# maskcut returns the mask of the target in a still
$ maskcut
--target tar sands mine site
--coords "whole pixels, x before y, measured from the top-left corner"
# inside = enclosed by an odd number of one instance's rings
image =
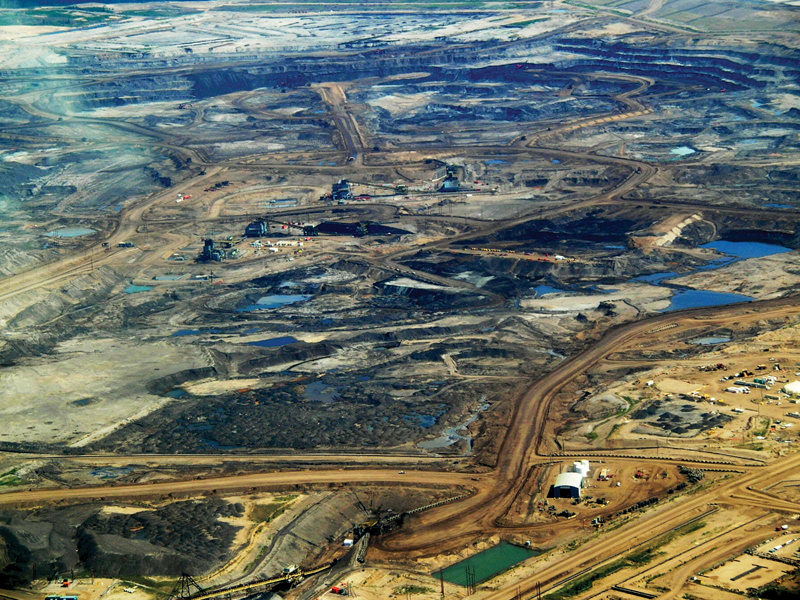
[[[4,600],[366,600],[736,600],[800,598],[800,2],[793,0],[197,0],[158,2],[0,1],[0,596]]]

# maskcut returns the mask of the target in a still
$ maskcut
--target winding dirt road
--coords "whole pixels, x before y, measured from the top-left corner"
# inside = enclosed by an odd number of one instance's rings
[[[396,466],[419,465],[425,461],[404,457],[325,457],[328,463],[397,463],[394,468],[347,468],[343,466],[298,470],[288,470],[195,480],[126,485],[20,491],[0,494],[0,505],[12,506],[101,499],[119,499],[213,492],[221,493],[254,488],[286,488],[311,485],[413,485],[467,488],[473,492],[468,498],[424,513],[404,528],[382,538],[376,547],[378,558],[429,556],[461,547],[486,534],[513,531],[536,531],[537,525],[508,523],[506,517],[521,490],[528,484],[532,467],[552,460],[551,453],[555,448],[547,434],[557,394],[569,383],[606,358],[648,335],[656,327],[674,323],[678,328],[719,327],[727,323],[776,318],[797,314],[800,298],[789,298],[662,314],[611,329],[604,336],[536,382],[515,402],[514,412],[499,449],[496,467],[489,473],[475,475],[444,470],[410,469],[401,474]],[[757,506],[773,511],[800,512],[800,504],[774,497],[760,490],[800,470],[800,454],[774,460],[768,468],[740,465],[741,474],[623,526],[581,546],[562,560],[527,578],[490,593],[491,600],[511,600],[521,594],[531,594],[538,584],[555,586],[573,573],[605,562],[705,512],[711,503]],[[656,174],[656,168],[639,161],[536,146],[548,136],[543,134],[528,143],[502,146],[478,146],[467,149],[472,152],[506,152],[589,161],[628,168],[629,175],[612,189],[555,211],[562,211],[619,200]],[[88,272],[89,268],[118,260],[126,250],[114,248],[106,252],[98,245],[88,250],[4,280],[0,300]],[[338,86],[320,86],[322,96],[328,103],[348,151],[355,158],[347,168],[364,169],[364,142],[357,123],[346,109],[344,93]],[[378,261],[381,267],[433,278],[401,266],[397,259],[422,249],[444,248],[453,243],[523,223],[532,217],[528,214],[518,218],[486,224],[469,233],[384,256]],[[134,234],[149,207],[174,196],[181,186],[131,205],[120,218],[114,232],[105,241],[113,246]],[[633,97],[649,87],[649,81],[639,78],[640,88],[619,97],[630,109],[629,117],[642,116],[648,109]],[[224,166],[209,167],[206,174],[189,182],[193,185],[217,175]],[[564,127],[584,127],[591,121],[580,120]],[[148,132],[124,127],[126,131],[148,136]],[[174,461],[193,461],[192,457],[175,457]],[[195,154],[194,160],[201,165],[205,157]],[[169,140],[155,141],[170,148]]]

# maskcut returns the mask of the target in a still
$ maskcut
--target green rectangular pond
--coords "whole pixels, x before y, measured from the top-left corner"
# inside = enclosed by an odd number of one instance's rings
[[[526,559],[542,554],[539,551],[532,549],[514,545],[507,542],[501,542],[500,544],[455,564],[443,570],[443,578],[447,582],[467,587],[466,571],[468,567],[474,571],[476,585],[492,578]],[[438,578],[440,571],[433,574]]]

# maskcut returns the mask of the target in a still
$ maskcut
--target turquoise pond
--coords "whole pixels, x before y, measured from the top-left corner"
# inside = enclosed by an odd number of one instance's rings
[[[466,570],[468,566],[473,571],[475,576],[475,583],[479,584],[490,579],[527,559],[537,556],[542,552],[532,549],[514,545],[507,542],[501,542],[500,544],[444,569],[441,573],[444,580],[450,583],[463,586],[467,586]],[[438,577],[438,571],[433,574]]]
[[[695,153],[697,151],[687,146],[680,146],[682,147],[675,148],[670,150],[670,153],[681,157],[690,155]]]
[[[725,343],[730,342],[732,338],[728,337],[716,336],[717,337],[712,336],[710,337],[705,337],[692,340],[689,342],[698,345],[713,345]]]
[[[149,291],[153,289],[151,286],[137,285],[132,284],[125,288],[124,293],[131,294]]]
[[[96,233],[96,230],[84,227],[65,227],[46,233],[47,236],[55,237],[70,238],[90,235]]]

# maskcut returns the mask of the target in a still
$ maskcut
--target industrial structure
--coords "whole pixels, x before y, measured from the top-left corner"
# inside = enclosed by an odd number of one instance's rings
[[[246,226],[245,233],[245,237],[262,237],[268,235],[269,231],[269,223],[264,220],[258,220]]]
[[[571,471],[559,474],[554,485],[554,498],[569,498],[580,499],[584,478],[588,477],[590,467],[588,459],[587,460],[577,461],[570,467]]]
[[[559,474],[554,485],[554,497],[559,498],[580,498],[583,478],[580,473],[568,472]]]
[[[783,391],[787,394],[800,397],[800,381],[795,380],[794,382],[788,383],[783,387]]]
[[[350,182],[349,183],[346,179],[342,179],[338,182],[333,184],[332,189],[332,197],[333,201],[348,200],[353,198]]]
[[[439,190],[441,192],[459,192],[461,187],[459,179],[454,175],[447,177],[444,181],[442,185]]]
[[[277,586],[283,584],[293,587],[309,577],[330,569],[337,561],[322,566],[309,569],[301,569],[296,564],[283,569],[281,574],[271,578],[251,581],[231,586],[208,589],[202,588],[191,576],[184,574],[178,581],[169,598],[171,600],[210,600],[218,598],[226,600],[230,600],[269,592]],[[192,586],[198,591],[192,593]]]
[[[457,175],[457,167],[450,165],[446,165],[446,176],[441,187],[439,189],[440,192],[458,192],[462,187]]]
[[[223,260],[226,254],[224,250],[216,248],[213,239],[205,239],[203,249],[197,258],[197,262],[218,262]]]

